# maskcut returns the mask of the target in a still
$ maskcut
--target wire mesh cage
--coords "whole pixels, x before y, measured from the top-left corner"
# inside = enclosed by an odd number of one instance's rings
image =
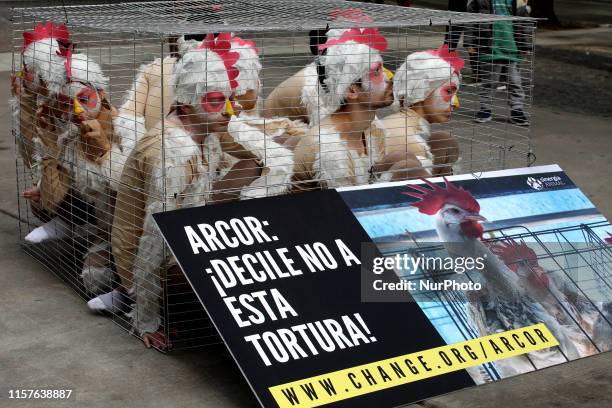
[[[487,238],[482,241],[505,261],[507,266],[525,281],[525,286],[539,289],[527,295],[531,297],[530,302],[538,302],[545,306],[546,311],[562,324],[561,328],[570,334],[566,340],[577,348],[573,354],[561,349],[565,340],[560,338],[560,360],[552,363],[553,358],[543,361],[535,356],[527,355],[528,364],[522,367],[516,362],[510,371],[506,362],[501,367],[496,363],[490,363],[469,371],[473,378],[480,383],[498,380],[512,374],[533,370],[610,350],[612,346],[611,337],[612,329],[611,288],[612,247],[602,239],[610,228],[610,224],[604,220],[556,228],[533,230],[524,226],[511,226],[488,230]],[[482,305],[472,297],[469,290],[436,290],[425,287],[411,292],[418,303],[440,333],[449,342],[472,339],[490,334],[476,315],[487,313],[487,306],[479,310]],[[448,253],[443,244],[424,242],[413,236],[407,240],[390,245],[382,243],[383,253],[388,256],[406,253],[415,258],[443,259]],[[478,274],[461,276],[453,269],[445,269],[436,264],[414,270],[400,272],[402,279],[416,282],[424,280],[438,285],[449,280],[461,280],[474,283],[478,281]]]
[[[113,319],[140,336],[152,334],[149,340],[160,349],[197,346],[220,341],[207,317],[164,245],[150,214],[176,208],[323,188],[331,188],[432,175],[485,171],[532,164],[533,158],[529,136],[535,20],[510,13],[486,14],[459,13],[340,1],[216,1],[202,0],[13,9],[13,133],[18,148],[17,180],[20,193],[20,230],[26,250],[70,284],[94,309],[109,312]],[[456,41],[463,34],[463,49]]]

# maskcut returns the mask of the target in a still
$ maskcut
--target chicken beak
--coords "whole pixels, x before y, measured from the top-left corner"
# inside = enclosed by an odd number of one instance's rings
[[[76,97],[74,98],[73,99],[73,110],[74,114],[78,116],[79,115],[85,112],[84,111],[84,110]]]
[[[463,216],[463,220],[469,221],[480,222],[488,222],[488,220],[483,216],[479,214],[471,214],[464,217]]]
[[[228,98],[226,101],[226,112],[228,116],[235,116],[235,112],[232,105],[231,101]]]
[[[452,107],[456,109],[458,109],[460,108],[460,104],[458,96],[456,94],[454,95],[453,96],[451,102]]]
[[[388,80],[392,80],[394,77],[394,73],[390,70],[383,66],[383,70]]]

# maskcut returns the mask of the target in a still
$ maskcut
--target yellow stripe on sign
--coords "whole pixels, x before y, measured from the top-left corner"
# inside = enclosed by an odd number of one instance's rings
[[[516,356],[559,345],[557,340],[543,323],[538,324],[457,343],[361,365],[271,387],[269,389],[280,408],[297,407],[315,407],[433,377],[494,361]]]

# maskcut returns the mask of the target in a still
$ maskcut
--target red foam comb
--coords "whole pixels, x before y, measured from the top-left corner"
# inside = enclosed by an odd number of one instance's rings
[[[23,49],[24,49],[34,42],[52,38],[65,43],[70,43],[70,33],[66,25],[57,25],[52,22],[47,22],[44,26],[40,23],[36,24],[33,32],[23,32]]]
[[[448,63],[453,69],[458,75],[465,64],[464,60],[460,58],[458,52],[454,51],[449,51],[449,48],[447,44],[444,44],[436,50],[428,50],[427,53],[440,58]]]
[[[479,213],[480,209],[480,205],[474,198],[471,193],[460,187],[457,187],[444,177],[445,185],[445,189],[423,178],[421,180],[427,184],[431,189],[426,188],[419,185],[406,185],[418,192],[402,192],[401,194],[420,199],[421,200],[410,205],[418,208],[420,212],[429,215],[435,215],[444,205],[448,203],[456,205],[467,211],[474,213]]]
[[[373,21],[371,17],[363,12],[360,8],[350,8],[346,9],[336,9],[332,10],[329,14],[333,20],[344,19],[353,22],[363,23],[364,22],[371,22]]]
[[[259,49],[255,47],[255,43],[254,42],[250,40],[246,40],[238,36],[234,36],[230,42],[235,43],[244,48],[253,48],[257,55],[259,55],[260,50]]]
[[[324,44],[319,45],[319,50],[324,50],[331,46],[345,43],[349,41],[354,41],[354,42],[366,45],[381,52],[385,51],[387,48],[387,41],[377,28],[364,28],[366,29],[353,28],[343,33],[339,39],[333,39],[329,40]]]
[[[215,38],[212,33],[207,34],[199,47],[201,49],[207,49],[214,52],[222,59],[227,72],[232,90],[238,87],[238,83],[236,79],[240,73],[234,64],[239,60],[240,53],[231,51],[231,33],[225,32],[220,34]]]

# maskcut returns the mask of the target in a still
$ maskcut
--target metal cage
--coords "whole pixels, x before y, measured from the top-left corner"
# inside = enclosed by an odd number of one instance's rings
[[[331,157],[325,166],[337,166],[326,172],[312,163],[305,189],[335,187],[432,174],[466,173],[529,165],[533,162],[528,123],[531,105],[535,19],[518,17],[450,12],[333,0],[314,1],[260,0],[228,1],[196,0],[13,9],[13,71],[23,88],[14,97],[13,133],[17,146],[17,180],[19,192],[38,186],[35,200],[19,198],[20,234],[26,251],[63,279],[85,300],[111,290],[121,283],[133,290],[112,318],[127,329],[142,311],[136,297],[147,297],[148,313],[153,313],[163,338],[175,349],[215,343],[220,340],[190,288],[173,264],[158,232],[146,217],[150,212],[209,203],[219,194],[219,201],[284,193],[293,191],[298,147],[287,143],[291,139],[299,146],[305,134],[316,142],[305,149],[318,158]],[[314,107],[290,106],[282,115],[266,110],[266,102],[275,91],[294,92],[281,84],[307,66],[324,66],[322,48],[317,46],[325,28],[336,30],[339,39],[348,30],[376,27],[386,39],[386,48],[378,53],[388,71],[397,73],[410,53],[431,49],[447,54],[446,61],[461,57],[468,62],[462,70],[459,96],[463,102],[445,119],[433,120],[425,138],[407,119],[400,129],[383,128],[378,137],[371,126],[358,136],[366,150],[353,165],[351,178],[342,174],[353,156],[344,153],[340,160],[334,149],[344,149],[341,143],[330,143],[323,135],[323,121],[340,111],[323,112],[323,99],[328,96],[342,107],[350,105],[346,95],[336,95],[326,87],[332,67],[325,78],[316,68]],[[215,139],[196,160],[188,181],[174,170],[187,160],[170,133],[173,96],[172,77],[175,64],[194,49],[185,49],[184,35],[231,32],[253,43],[258,50],[260,63],[258,99],[252,115],[242,121],[250,126],[243,139],[241,126],[231,135],[235,140]],[[26,67],[21,35],[49,22],[68,26],[74,49],[63,43],[40,61],[33,57],[38,70]],[[470,55],[456,43],[463,32],[474,45],[491,38],[504,27],[523,35],[496,48],[516,58],[515,64],[492,57],[492,50],[476,47]],[[137,241],[121,255],[130,254],[134,265],[127,278],[118,272],[116,245],[121,239]],[[400,133],[400,164],[409,155],[417,159],[395,168],[386,161],[393,143],[386,133],[394,129]],[[349,84],[338,83],[340,88],[360,87],[354,94],[372,92],[369,76]],[[458,152],[434,146],[426,137],[436,134],[442,143],[451,140]],[[117,207],[123,206],[124,237],[116,237]],[[369,123],[383,121],[395,112],[383,105]],[[526,121],[510,121],[518,99]],[[490,120],[475,122],[477,111],[491,109]],[[231,172],[242,163],[245,171],[256,169],[254,176]],[[130,164],[139,168],[141,180],[124,170]],[[69,80],[62,64],[66,59],[73,61]],[[151,129],[164,136],[146,146],[142,140],[153,140]],[[148,86],[146,92],[137,88],[144,75]],[[414,146],[426,152],[426,158],[412,153]],[[83,87],[96,88],[80,100]],[[88,110],[94,94],[100,103]],[[98,118],[105,108],[107,126]],[[138,104],[144,104],[147,112],[138,112]],[[225,148],[238,140],[240,148]],[[293,100],[305,104],[299,93]],[[86,120],[98,120],[99,129]],[[149,247],[142,248],[146,233]],[[438,51],[445,42],[450,49]],[[43,235],[31,236],[34,229]],[[415,122],[423,124],[422,114]]]

